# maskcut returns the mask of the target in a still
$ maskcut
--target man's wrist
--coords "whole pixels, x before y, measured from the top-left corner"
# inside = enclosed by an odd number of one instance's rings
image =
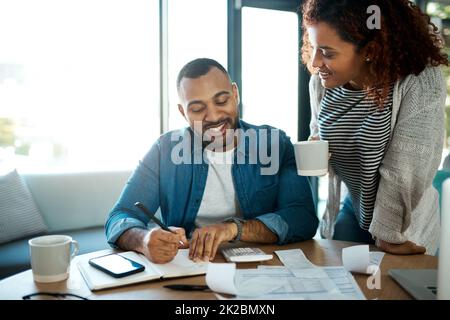
[[[142,253],[146,246],[145,243],[146,239],[149,235],[150,232],[146,229],[138,227],[134,227],[125,231],[119,238],[117,242],[118,247],[123,250],[130,251],[137,251]]]
[[[230,223],[233,225],[234,225],[233,231],[235,230],[237,232],[233,232],[233,235],[234,237],[228,241],[233,242],[237,242],[241,240],[242,233],[243,227],[243,222],[244,224],[245,220],[239,218],[233,217],[231,217],[224,220],[225,223]]]
[[[238,229],[236,223],[232,222],[225,222],[225,224],[229,226],[230,234],[230,235],[227,240],[230,241],[232,241],[237,237],[238,233]]]

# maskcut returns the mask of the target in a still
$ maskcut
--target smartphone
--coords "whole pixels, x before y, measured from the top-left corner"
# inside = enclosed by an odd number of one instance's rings
[[[110,254],[94,258],[89,260],[89,264],[94,267],[116,278],[120,278],[137,273],[141,272],[145,270],[145,266],[132,260],[122,256],[118,254]]]

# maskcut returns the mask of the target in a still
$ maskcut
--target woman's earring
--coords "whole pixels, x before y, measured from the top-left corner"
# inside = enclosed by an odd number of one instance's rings
[[[370,61],[370,58],[368,57],[367,56],[365,60],[368,62]]]

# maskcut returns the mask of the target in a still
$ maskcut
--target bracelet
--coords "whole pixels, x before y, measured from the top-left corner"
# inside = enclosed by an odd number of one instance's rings
[[[222,222],[231,222],[236,224],[237,228],[237,234],[235,238],[229,242],[233,243],[237,242],[241,240],[243,224],[246,221],[244,220],[239,218],[233,217],[231,217],[226,219]]]

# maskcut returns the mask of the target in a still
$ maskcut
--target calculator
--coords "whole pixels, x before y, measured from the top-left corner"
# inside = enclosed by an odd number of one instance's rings
[[[229,262],[254,262],[271,260],[274,256],[270,254],[267,254],[262,250],[258,248],[242,247],[240,248],[230,248],[222,249],[221,251],[225,259]]]

